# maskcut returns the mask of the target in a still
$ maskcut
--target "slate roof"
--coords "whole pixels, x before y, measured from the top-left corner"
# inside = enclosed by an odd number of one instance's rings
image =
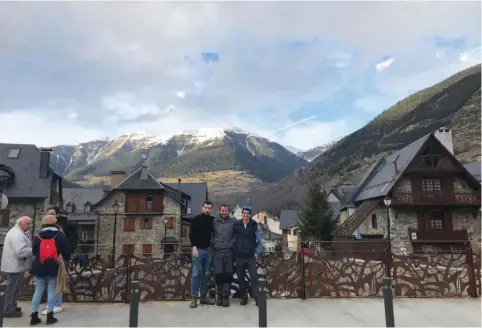
[[[12,144],[0,143],[0,163],[10,168],[14,173],[13,184],[7,187],[6,194],[8,198],[48,198],[49,196],[52,178],[55,175],[60,177],[49,164],[48,178],[44,179],[39,179],[40,165],[40,151],[35,145],[27,144]],[[21,149],[18,158],[11,159],[7,157],[10,149]]]
[[[191,215],[185,217],[193,217],[201,213],[202,209],[202,205],[207,198],[208,186],[206,182],[196,183],[181,183],[181,191],[185,193],[191,197],[188,207],[192,208],[191,209]],[[179,186],[177,183],[166,183],[166,185],[176,190],[178,190]]]
[[[464,165],[464,166],[469,173],[478,181],[481,182],[481,162],[475,162]]]
[[[141,167],[121,182],[115,189],[120,190],[163,190],[164,188],[162,184],[158,181],[148,172],[147,179],[141,179],[141,175],[142,167]]]
[[[280,229],[289,229],[294,227],[297,225],[299,216],[298,215],[298,210],[281,210],[280,219]]]
[[[63,196],[64,204],[72,203],[76,205],[76,210],[83,212],[83,206],[87,203],[95,204],[102,199],[104,195],[104,189],[82,188],[63,188]]]
[[[378,165],[373,166],[369,172],[366,172],[366,181],[362,181],[360,185],[360,189],[354,200],[356,202],[386,196],[395,184],[404,171],[432,134],[428,134],[403,148],[400,150],[386,157],[379,162]],[[394,161],[396,163],[397,171],[395,171]]]
[[[357,209],[353,215],[351,216],[338,227],[333,231],[332,236],[352,236],[358,227],[364,222],[367,217],[376,207],[379,203],[381,199],[372,199],[363,202]]]
[[[178,189],[162,183],[155,179],[150,172],[147,172],[147,179],[141,179],[142,166],[129,176],[122,181],[117,187],[113,189],[98,202],[94,204],[93,203],[94,207],[99,206],[101,202],[105,199],[112,193],[116,191],[141,190],[165,190],[172,198],[178,202],[181,202],[183,198],[189,200],[192,198],[184,192],[180,192]]]

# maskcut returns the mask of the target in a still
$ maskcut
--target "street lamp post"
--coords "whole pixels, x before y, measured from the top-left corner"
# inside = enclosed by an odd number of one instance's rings
[[[115,256],[116,240],[117,216],[119,208],[119,204],[118,204],[117,200],[115,200],[112,206],[112,207],[114,211],[114,220],[113,239],[112,258],[112,265],[114,268],[115,264]]]
[[[392,276],[391,275],[391,264],[390,266],[392,250],[391,237],[391,226],[390,211],[390,207],[392,202],[391,198],[387,197],[384,199],[384,203],[387,209],[387,228],[388,248],[388,252],[387,267],[388,277]]]

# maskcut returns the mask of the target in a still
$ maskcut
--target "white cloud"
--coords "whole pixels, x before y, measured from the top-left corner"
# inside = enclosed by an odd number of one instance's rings
[[[387,59],[382,61],[378,63],[377,63],[375,67],[378,72],[380,72],[390,67],[395,60],[394,58],[389,58]]]
[[[376,92],[386,93],[390,97],[400,97],[416,87],[432,83],[453,73],[452,61],[459,61],[458,54],[451,59],[448,52],[439,60],[438,67],[430,66],[432,58],[425,59],[415,56],[407,61],[414,53],[433,54],[439,50],[426,42],[427,35],[466,39],[470,47],[480,40],[480,2],[307,2],[301,3],[239,2],[223,3],[141,2],[102,3],[96,2],[38,3],[0,2],[0,71],[0,86],[6,96],[0,99],[0,115],[12,126],[19,126],[21,114],[1,114],[13,108],[26,108],[22,114],[32,119],[31,127],[19,135],[0,133],[2,140],[20,139],[32,142],[65,142],[143,129],[161,134],[200,127],[236,125],[260,134],[291,124],[290,115],[304,103],[312,101],[329,101],[344,88],[351,88],[354,94],[376,98],[380,95],[365,90],[369,82]],[[313,146],[330,136],[331,132],[316,138],[309,137],[305,131],[315,132],[319,129],[345,133],[349,131],[341,119],[335,123],[313,121],[293,126],[272,138],[296,146]],[[38,139],[45,118],[68,117],[74,112],[78,115],[65,132],[76,131],[73,137],[56,134]],[[370,76],[375,59],[387,53],[397,59],[397,64],[375,77]],[[253,120],[245,116],[244,111],[266,111],[273,110],[268,119]],[[201,54],[207,52],[219,53],[219,62],[205,64]],[[302,47],[280,50],[282,41],[306,42]],[[39,105],[48,104],[47,108],[40,115]],[[323,113],[307,113],[315,115],[323,121]],[[474,63],[471,52],[467,64]],[[67,99],[68,107],[58,99]]]
[[[309,121],[296,128],[288,129],[280,136],[271,138],[285,145],[289,144],[297,148],[304,149],[309,149],[313,147],[326,144],[331,141],[336,140],[346,135],[350,130],[347,121],[343,119],[331,122]]]

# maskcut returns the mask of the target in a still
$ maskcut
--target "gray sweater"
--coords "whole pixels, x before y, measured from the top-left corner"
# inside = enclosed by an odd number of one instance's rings
[[[212,238],[211,245],[214,250],[223,250],[232,249],[234,245],[235,241],[234,234],[234,228],[233,230],[234,225],[237,220],[234,218],[229,217],[225,220],[222,219],[219,214],[215,218],[213,224],[213,234]]]

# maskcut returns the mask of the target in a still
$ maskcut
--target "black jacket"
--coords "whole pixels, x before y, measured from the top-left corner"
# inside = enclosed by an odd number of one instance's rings
[[[47,277],[53,277],[57,276],[59,266],[58,262],[53,260],[40,263],[40,245],[41,241],[37,235],[33,238],[32,247],[32,252],[35,257],[32,263],[30,274],[34,276]],[[50,227],[41,230],[39,234],[42,239],[51,239],[55,237],[55,242],[58,254],[62,256],[65,261],[69,261],[71,255],[70,246],[66,237],[65,234],[54,227]]]
[[[234,225],[235,249],[235,258],[246,259],[252,257],[256,253],[258,246],[258,242],[256,234],[258,229],[258,225],[255,220],[250,219],[247,224],[246,229],[244,226],[243,220],[238,220]]]

